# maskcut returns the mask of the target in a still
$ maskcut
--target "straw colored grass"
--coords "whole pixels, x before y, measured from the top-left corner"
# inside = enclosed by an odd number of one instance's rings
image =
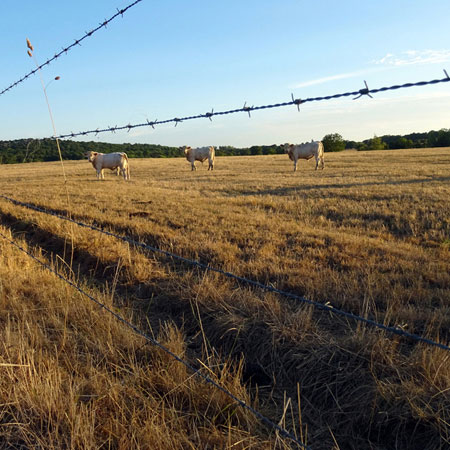
[[[450,320],[450,152],[447,148],[326,154],[326,170],[314,172],[312,163],[303,161],[295,175],[286,156],[218,158],[214,172],[202,167],[192,174],[185,159],[132,159],[130,183],[107,172],[105,181],[97,181],[92,167],[85,161],[65,162],[72,217],[178,254],[392,326],[448,343]],[[450,445],[450,353],[391,335],[244,285],[129,245],[115,239],[0,200],[0,228],[126,317],[167,344],[174,352],[204,370],[237,395],[300,436],[313,449],[349,448],[362,449],[443,449]],[[0,390],[0,434],[10,445],[81,448],[286,448],[290,442],[274,435],[247,412],[188,373],[184,367],[142,341],[79,294],[0,239],[0,320],[4,336],[0,363],[20,366],[0,366],[5,375]],[[64,214],[68,212],[66,192],[57,162],[4,166],[0,187],[5,195]]]

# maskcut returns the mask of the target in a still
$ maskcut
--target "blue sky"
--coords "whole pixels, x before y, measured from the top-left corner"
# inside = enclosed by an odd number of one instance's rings
[[[444,77],[443,68],[450,74],[450,0],[308,1],[229,0],[225,2],[166,0],[144,0],[42,71],[58,134],[172,118],[237,108],[247,105],[261,105],[289,101],[292,92],[297,99],[358,90],[364,87],[364,79],[373,88]],[[437,85],[386,92],[354,101],[350,98],[304,104],[299,114],[295,106],[254,112],[250,120],[245,113],[181,123],[176,127],[171,124],[87,137],[77,139],[112,142],[149,143],[178,146],[226,145],[247,146],[320,139],[328,133],[339,133],[346,139],[361,140],[375,135],[398,134],[450,127],[450,82]],[[34,62],[26,54],[26,37],[31,40],[37,60],[42,63],[133,0],[81,0],[69,2],[41,0],[2,0],[0,55],[0,91],[34,68]],[[0,140],[52,136],[53,132],[39,78],[35,75],[0,97]],[[50,81],[56,76],[62,77],[59,81]]]

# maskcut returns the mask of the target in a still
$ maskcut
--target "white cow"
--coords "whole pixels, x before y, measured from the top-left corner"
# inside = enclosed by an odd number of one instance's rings
[[[209,162],[208,170],[213,170],[214,168],[215,154],[215,150],[213,146],[208,147],[192,148],[189,146],[184,146],[179,149],[185,152],[186,158],[191,164],[191,169],[192,171],[196,170],[195,161],[200,161],[203,163],[207,158]]]
[[[85,155],[89,161],[97,171],[97,179],[104,179],[103,169],[109,169],[116,172],[117,175],[119,170],[122,174],[125,180],[130,180],[130,174],[128,158],[127,153],[112,153],[106,154],[97,152],[89,151]]]
[[[298,159],[303,159],[308,160],[315,156],[316,163],[315,170],[317,170],[320,161],[322,170],[324,167],[324,149],[322,141],[311,141],[311,142],[303,144],[296,145],[292,144],[284,144],[285,153],[289,154],[289,158],[294,162],[294,173],[297,169],[297,165]]]

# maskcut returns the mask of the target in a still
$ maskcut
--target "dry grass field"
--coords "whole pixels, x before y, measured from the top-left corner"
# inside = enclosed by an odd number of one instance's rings
[[[314,171],[314,162],[300,161],[297,174],[286,155],[217,158],[215,171],[208,173],[206,164],[193,173],[185,159],[131,159],[131,182],[127,182],[107,171],[105,181],[97,181],[93,167],[86,161],[66,161],[67,182],[65,186],[59,162],[2,166],[0,193],[56,212],[203,263],[338,308],[448,344],[450,337],[450,149],[326,153],[324,171]],[[56,218],[19,206],[0,198],[0,232],[48,263],[97,298],[268,417],[289,430],[312,449],[386,450],[397,449],[443,450],[450,447],[450,352],[385,332],[237,282]],[[0,237],[0,448],[225,449],[280,449],[297,447],[288,439],[280,437],[234,401],[190,373],[188,369],[138,335]]]

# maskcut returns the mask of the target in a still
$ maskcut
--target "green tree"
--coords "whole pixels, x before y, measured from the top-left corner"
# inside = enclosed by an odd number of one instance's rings
[[[366,143],[362,142],[358,142],[356,146],[356,149],[359,151],[364,151],[368,150],[368,147]]]
[[[377,137],[376,135],[371,139],[369,140],[368,145],[368,149],[371,150],[380,150],[385,149],[387,148],[387,144],[380,138],[382,137]]]
[[[431,139],[429,139],[429,142],[432,147],[446,147],[450,146],[450,130],[448,129],[440,129],[439,131],[435,132],[430,132],[431,136]]]
[[[253,146],[251,147],[250,148],[250,154],[253,155],[262,155],[262,150],[260,146]]]
[[[412,148],[414,144],[413,145],[413,141],[402,136],[397,139],[388,146],[392,149],[401,149]]]
[[[345,149],[356,149],[358,144],[358,142],[350,140],[345,140]]]
[[[336,152],[341,151],[345,149],[345,142],[341,135],[337,133],[333,133],[335,134],[327,134],[322,140],[322,142],[324,146],[324,151],[327,152]]]

